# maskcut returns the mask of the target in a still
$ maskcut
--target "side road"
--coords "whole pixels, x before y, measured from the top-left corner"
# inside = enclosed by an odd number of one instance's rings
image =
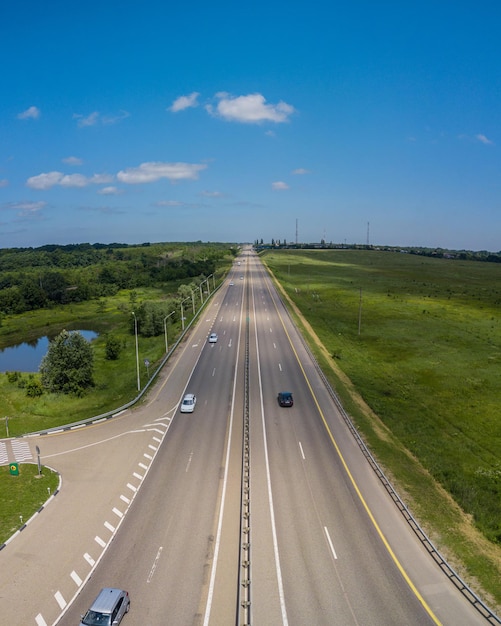
[[[62,476],[62,487],[57,498],[0,552],[0,612],[3,622],[18,626],[55,624],[90,575],[114,537],[145,478],[172,421],[199,352],[204,344],[213,308],[210,304],[203,320],[199,321],[157,377],[155,387],[150,390],[147,403],[135,409],[128,409],[118,415],[99,424],[23,439],[34,458],[36,445],[40,447],[42,463],[55,469]],[[12,441],[3,441],[8,457],[13,454]]]

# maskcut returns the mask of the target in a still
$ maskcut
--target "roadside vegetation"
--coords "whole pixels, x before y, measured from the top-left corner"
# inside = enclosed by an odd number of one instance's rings
[[[170,347],[193,317],[193,309],[197,310],[210,292],[218,285],[230,266],[238,249],[230,244],[157,244],[137,246],[102,245],[48,246],[40,249],[0,250],[0,348],[27,342],[36,342],[38,338],[47,335],[53,341],[62,331],[91,330],[99,334],[92,342],[92,386],[86,388],[81,379],[67,381],[60,387],[68,393],[58,393],[45,368],[42,374],[10,371],[0,374],[0,436],[7,435],[6,416],[10,436],[16,436],[74,422],[110,411],[127,403],[137,395],[137,368],[135,338],[135,325],[137,321],[140,386],[144,386],[165,355],[166,340]],[[34,289],[37,297],[27,297]],[[84,295],[76,297],[80,287]]]
[[[370,250],[276,250],[263,252],[263,259],[287,296],[292,310],[321,365],[372,450],[434,542],[473,588],[479,585],[492,603],[501,607],[501,400],[499,377],[501,362],[501,265]]]
[[[19,475],[11,475],[9,466],[0,466],[0,545],[4,544],[22,525],[28,521],[31,517],[47,500],[57,490],[59,483],[59,477],[57,473],[46,467],[41,467],[41,474],[39,475],[37,464],[24,464],[20,466]]]
[[[116,245],[45,246],[41,248],[0,250],[0,349],[23,343],[36,343],[39,337],[48,336],[57,348],[40,372],[8,371],[0,374],[0,437],[13,437],[78,421],[114,410],[137,397],[137,369],[135,335],[137,321],[140,387],[143,388],[166,354],[166,340],[169,350],[182,333],[183,324],[188,325],[202,304],[225,276],[238,250],[236,246],[217,244],[170,244]],[[0,467],[0,545],[28,520],[57,488],[58,476],[46,467],[39,479],[37,465],[19,464],[19,476],[10,475],[8,466]],[[74,377],[62,377],[60,343],[71,349],[70,362],[74,360],[75,352],[92,368]],[[74,330],[92,330],[99,336],[91,342],[92,349],[90,357],[81,337],[65,332]]]

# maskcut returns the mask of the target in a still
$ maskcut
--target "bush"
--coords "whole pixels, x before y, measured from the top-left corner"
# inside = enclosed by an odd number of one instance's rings
[[[109,360],[118,360],[119,356],[122,349],[122,345],[120,341],[116,336],[112,335],[108,335],[106,341],[105,349],[106,359]]]

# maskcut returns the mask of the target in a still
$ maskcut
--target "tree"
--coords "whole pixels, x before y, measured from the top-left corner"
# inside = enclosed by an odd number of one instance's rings
[[[26,383],[25,387],[26,391],[26,395],[33,398],[40,397],[43,393],[44,389],[40,380],[35,378],[32,374]]]
[[[81,396],[86,389],[94,385],[93,376],[93,366],[94,356],[92,346],[79,332],[70,332],[63,330],[54,340],[50,342],[47,354],[43,357],[40,368],[42,383],[45,388],[52,392],[68,394],[72,393]]]
[[[116,336],[112,335],[108,335],[106,339],[105,351],[107,360],[118,360],[122,347],[122,343]]]

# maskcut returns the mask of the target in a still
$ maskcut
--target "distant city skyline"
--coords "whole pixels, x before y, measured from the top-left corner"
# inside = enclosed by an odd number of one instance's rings
[[[303,4],[295,0],[237,5],[228,1],[174,5],[148,0],[141,4],[111,0],[70,6],[58,0],[45,4],[29,1],[4,7],[0,28],[3,65],[0,113],[0,247],[36,247],[47,244],[192,241],[252,242],[258,239],[296,241],[296,219],[301,242],[367,243],[369,223],[371,245],[436,247],[460,250],[501,251],[501,127],[500,123],[501,97],[501,5],[465,2],[375,5],[371,2]]]

